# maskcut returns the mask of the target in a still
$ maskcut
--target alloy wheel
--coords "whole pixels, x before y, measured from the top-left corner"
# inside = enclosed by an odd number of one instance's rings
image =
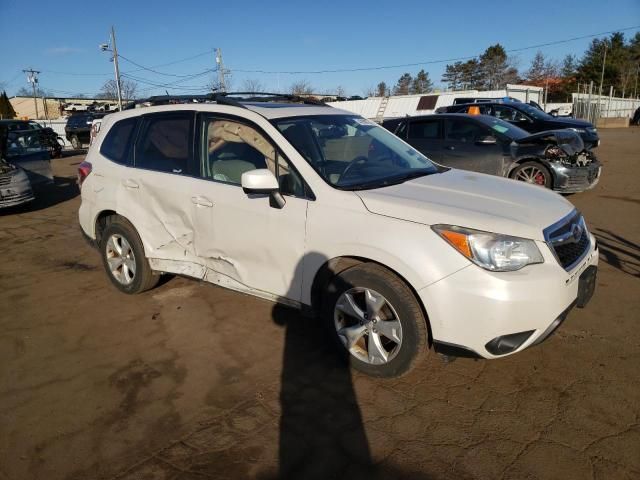
[[[371,364],[378,365],[387,363],[393,359],[400,350],[402,343],[402,326],[396,311],[388,300],[378,292],[367,288],[356,287],[343,292],[337,300],[334,310],[334,323],[338,336],[349,353],[359,360]]]
[[[527,166],[518,171],[516,176],[516,180],[523,181],[529,183],[538,185],[543,186],[546,184],[546,177],[544,172],[539,168],[535,166]]]
[[[106,244],[106,257],[110,272],[115,279],[123,285],[128,285],[132,283],[135,277],[136,269],[135,255],[131,246],[124,236],[117,234],[112,234],[109,238]]]

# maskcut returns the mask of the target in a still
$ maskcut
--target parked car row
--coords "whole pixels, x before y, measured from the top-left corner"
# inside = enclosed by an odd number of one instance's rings
[[[446,115],[397,121],[392,128],[401,138],[359,115],[287,96],[244,99],[221,93],[206,103],[173,104],[125,111],[107,116],[78,171],[82,199],[78,217],[83,232],[97,247],[110,282],[123,293],[134,294],[155,287],[162,273],[177,273],[319,313],[337,347],[355,368],[376,376],[396,376],[407,372],[432,348],[441,354],[492,359],[510,355],[542,342],[560,326],[571,309],[585,307],[595,290],[599,249],[581,214],[565,198],[537,185],[563,188],[563,183],[525,168],[528,157],[551,172],[598,167],[579,135],[563,130],[534,135],[492,116]],[[408,143],[433,152],[440,162],[453,162],[457,153],[463,165],[495,174],[491,176],[438,165]],[[533,185],[502,178],[515,171],[532,179]],[[420,146],[419,139],[436,142]]]

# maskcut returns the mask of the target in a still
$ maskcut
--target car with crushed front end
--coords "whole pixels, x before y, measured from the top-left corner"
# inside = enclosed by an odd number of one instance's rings
[[[444,166],[501,176],[538,185],[564,193],[576,193],[593,188],[600,180],[602,166],[593,152],[585,148],[580,135],[570,130],[554,130],[531,134],[514,125],[491,116],[460,114],[437,114],[385,120],[382,125],[432,160]]]
[[[78,172],[82,200],[78,218],[85,236],[96,245],[111,283],[124,293],[135,294],[154,287],[163,273],[180,274],[319,314],[340,352],[348,357],[352,366],[371,375],[391,377],[407,373],[430,349],[448,355],[493,359],[513,354],[545,340],[563,321],[574,307],[584,307],[594,293],[598,260],[598,247],[580,212],[562,196],[540,187],[493,176],[439,166],[384,128],[355,114],[290,96],[235,96],[229,94],[206,97],[209,101],[147,107],[108,115]]]
[[[532,105],[512,99],[507,98],[490,102],[460,104],[437,108],[436,113],[470,113],[474,111],[484,115],[490,115],[513,124],[530,133],[536,133],[550,130],[569,129],[579,134],[586,148],[592,149],[600,145],[600,140],[596,127],[591,123],[585,120],[565,117],[555,117]]]

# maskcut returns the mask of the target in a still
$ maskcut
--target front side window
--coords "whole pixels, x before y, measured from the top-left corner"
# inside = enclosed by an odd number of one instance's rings
[[[255,128],[244,123],[222,118],[206,118],[204,122],[203,135],[203,153],[201,157],[201,177],[208,179],[237,185],[241,185],[241,178],[243,173],[256,169],[269,169],[278,179],[282,194],[304,197],[305,190],[304,185],[298,173],[291,167],[283,156],[265,136]]]
[[[186,174],[192,155],[193,112],[181,112],[168,114],[151,115],[146,117],[136,143],[135,154],[135,167],[177,174]]]
[[[108,132],[100,148],[100,153],[107,158],[117,163],[123,164],[127,163],[128,157],[129,145],[132,139],[137,121],[137,117],[122,120],[115,123]]]
[[[336,188],[349,190],[374,188],[400,183],[413,178],[439,172],[438,168],[427,158],[385,129],[361,117],[345,115],[324,115],[288,118],[273,121],[277,128],[299,153],[318,173],[327,182]]]
[[[528,119],[524,114],[517,110],[513,108],[505,106],[498,105],[494,107],[495,112],[495,116],[500,119],[510,122],[516,122],[527,121]]]

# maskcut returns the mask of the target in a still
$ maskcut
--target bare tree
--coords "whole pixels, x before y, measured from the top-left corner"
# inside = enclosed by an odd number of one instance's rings
[[[264,92],[266,89],[264,85],[260,80],[256,79],[246,79],[243,83],[243,90],[247,92]]]
[[[341,97],[346,97],[346,90],[340,85],[335,88],[335,92],[336,96]]]
[[[311,95],[313,92],[313,88],[310,83],[306,80],[302,80],[295,82],[290,86],[289,90],[292,95]]]
[[[125,79],[121,79],[121,91],[123,100],[130,100],[135,99],[138,87],[137,83],[131,80]],[[118,96],[116,80],[112,79],[105,82],[102,87],[100,97],[111,100],[116,101]]]

